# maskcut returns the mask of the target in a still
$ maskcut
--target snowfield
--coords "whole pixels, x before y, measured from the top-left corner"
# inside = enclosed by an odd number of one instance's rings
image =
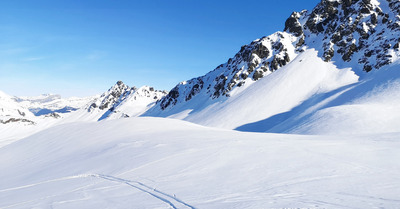
[[[346,137],[293,135],[258,133],[248,133],[204,127],[179,120],[160,118],[143,118],[142,117],[107,121],[65,124],[53,127],[0,148],[0,208],[256,208],[397,208],[400,204],[400,151],[400,133],[365,135]]]

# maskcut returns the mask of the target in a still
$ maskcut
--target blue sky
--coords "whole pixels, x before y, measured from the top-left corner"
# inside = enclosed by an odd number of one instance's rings
[[[283,29],[285,21],[292,11],[311,10],[320,0],[256,0],[252,1],[198,0],[88,0],[82,1],[74,0],[5,0],[0,2],[0,90],[12,95],[23,96],[32,96],[44,93],[57,93],[65,97],[74,96],[87,96],[102,93],[120,79],[130,86],[150,85],[158,89],[171,90],[178,82],[205,74],[234,55],[242,45],[247,44],[256,39]]]

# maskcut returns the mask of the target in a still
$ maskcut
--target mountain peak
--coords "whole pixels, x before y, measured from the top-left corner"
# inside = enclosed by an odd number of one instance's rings
[[[253,41],[247,45],[242,46],[238,52],[230,59],[205,75],[182,82],[177,85],[147,115],[158,115],[169,116],[178,114],[181,108],[195,112],[212,104],[222,103],[239,94],[260,80],[273,75],[278,70],[294,61],[299,56],[313,48],[318,57],[329,64],[333,63],[338,69],[351,69],[358,77],[362,78],[370,71],[376,71],[391,64],[400,58],[400,1],[386,0],[323,0],[310,11],[293,12],[286,21],[283,32],[278,32]]]
[[[117,101],[122,99],[123,97],[131,92],[136,90],[136,87],[132,87],[132,88],[125,84],[121,81],[117,81],[115,85],[114,85],[108,90],[101,95],[100,98],[96,99],[96,102],[94,102],[90,105],[89,110],[90,111],[94,108],[98,108],[101,110],[108,109],[112,107]]]
[[[130,87],[122,82],[123,81],[119,81],[109,89],[109,90],[105,92],[98,98],[91,102],[91,103],[87,110],[89,112],[96,110],[101,113],[99,120],[102,120],[108,118],[115,118],[135,116],[142,113],[153,105],[159,100],[164,97],[168,93],[165,91],[156,90],[152,87],[148,86],[143,86],[139,88],[134,87]]]
[[[124,85],[125,84],[121,81],[117,81],[115,85],[120,86]]]

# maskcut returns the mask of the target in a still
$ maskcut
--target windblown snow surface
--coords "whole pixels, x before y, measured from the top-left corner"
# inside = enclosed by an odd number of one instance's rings
[[[107,121],[65,124],[48,129],[0,148],[0,208],[256,208],[397,208],[400,204],[400,151],[400,133],[355,136],[349,137],[290,135],[259,133],[248,133],[204,127],[183,121],[171,119],[139,117]]]

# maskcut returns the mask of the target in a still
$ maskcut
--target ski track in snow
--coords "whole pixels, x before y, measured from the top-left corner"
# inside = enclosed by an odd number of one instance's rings
[[[0,193],[10,191],[22,189],[36,186],[40,185],[59,181],[63,181],[72,179],[85,178],[99,178],[108,181],[120,183],[125,184],[138,190],[142,192],[146,193],[159,200],[167,204],[171,209],[188,208],[195,209],[195,207],[187,203],[176,197],[176,194],[172,195],[151,187],[141,182],[124,179],[109,175],[97,174],[80,174],[82,175],[77,175],[50,180],[32,184],[0,190]],[[33,200],[29,201],[23,202],[3,207],[8,208],[27,203],[32,202],[37,200]],[[40,199],[45,199],[53,197],[58,195],[52,195],[54,196],[48,196]],[[79,190],[88,186],[84,186],[74,190]]]
[[[194,209],[196,208],[192,206],[179,199],[174,196],[158,190],[149,186],[138,181],[133,181],[107,175],[100,175],[96,174],[92,177],[96,177],[111,181],[122,183],[126,184],[150,195],[168,204],[172,208],[177,209],[178,207],[174,204],[171,202],[177,202],[184,206]]]

